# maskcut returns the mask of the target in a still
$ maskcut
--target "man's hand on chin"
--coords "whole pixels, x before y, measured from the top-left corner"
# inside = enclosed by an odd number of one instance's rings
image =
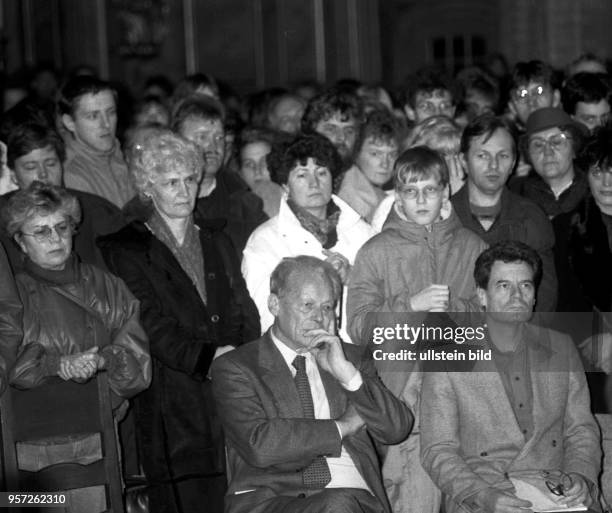
[[[347,385],[355,376],[358,371],[352,363],[346,359],[339,337],[322,329],[313,329],[306,333],[307,336],[312,337],[309,351],[316,357],[318,365],[337,379],[343,385]]]

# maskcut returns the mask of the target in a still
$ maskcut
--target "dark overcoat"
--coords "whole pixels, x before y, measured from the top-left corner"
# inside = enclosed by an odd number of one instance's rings
[[[149,337],[153,364],[153,377],[151,387],[136,398],[136,418],[148,480],[165,482],[224,473],[223,440],[213,401],[208,371],[217,347],[230,344],[238,346],[259,336],[260,330],[258,313],[247,291],[232,244],[225,234],[201,221],[198,225],[204,259],[207,300],[205,305],[193,283],[181,267],[168,247],[157,239],[141,221],[134,221],[115,234],[99,239],[99,246],[110,270],[123,279],[132,292],[141,302],[141,322]]]

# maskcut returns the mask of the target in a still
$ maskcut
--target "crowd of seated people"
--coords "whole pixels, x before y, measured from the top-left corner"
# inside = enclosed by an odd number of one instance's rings
[[[174,86],[165,76],[152,76],[131,100],[118,95],[117,87],[85,69],[65,77],[48,68],[38,70],[48,87],[42,92],[33,78],[15,105],[5,103],[0,122],[0,389],[34,389],[59,380],[85,383],[106,372],[112,397],[126,503],[140,498],[140,506],[153,513],[227,512],[520,513],[553,506],[603,512],[612,498],[612,82],[603,61],[585,54],[560,71],[539,60],[519,62],[502,77],[498,68],[471,67],[450,76],[440,69],[422,68],[393,90],[347,78],[327,87],[310,81],[242,96],[207,72],[190,75]],[[472,348],[493,356],[465,366],[423,364],[416,339],[417,359],[391,365],[374,356],[386,348],[372,334],[392,319],[456,328],[461,322],[482,323],[484,336]],[[102,451],[88,433],[70,434],[19,446],[17,466],[27,472],[53,466],[68,449],[74,462],[88,464]],[[71,490],[70,511],[96,513],[108,509],[104,488]],[[547,507],[523,492],[528,485],[541,486]],[[129,485],[139,476],[137,494]]]

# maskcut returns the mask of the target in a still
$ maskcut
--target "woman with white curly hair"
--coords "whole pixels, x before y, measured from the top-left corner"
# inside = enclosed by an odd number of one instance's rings
[[[214,410],[208,370],[213,359],[236,346],[259,337],[259,317],[245,286],[232,244],[219,226],[194,221],[193,213],[203,169],[202,154],[194,144],[167,130],[158,129],[135,141],[130,151],[130,175],[141,201],[146,207],[139,218],[115,234],[100,239],[99,244],[109,269],[122,278],[141,303],[141,321],[149,337],[154,365],[151,387],[135,399],[136,423],[142,462],[148,482],[149,506],[152,512],[188,512],[204,508],[211,512],[222,512],[226,486],[224,448],[220,425]]]

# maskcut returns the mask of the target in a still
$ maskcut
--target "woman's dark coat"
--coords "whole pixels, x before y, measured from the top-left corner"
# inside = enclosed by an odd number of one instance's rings
[[[246,289],[235,252],[227,236],[213,227],[198,223],[204,260],[207,301],[205,305],[192,282],[166,245],[159,241],[141,221],[134,221],[115,234],[99,239],[99,245],[109,269],[124,280],[132,292],[141,302],[141,322],[149,337],[153,364],[152,386],[136,398],[136,421],[140,431],[145,468],[149,481],[173,482],[180,479],[222,474],[225,468],[223,440],[213,403],[208,371],[217,347],[230,344],[237,346],[258,337],[260,332],[258,313]]]

